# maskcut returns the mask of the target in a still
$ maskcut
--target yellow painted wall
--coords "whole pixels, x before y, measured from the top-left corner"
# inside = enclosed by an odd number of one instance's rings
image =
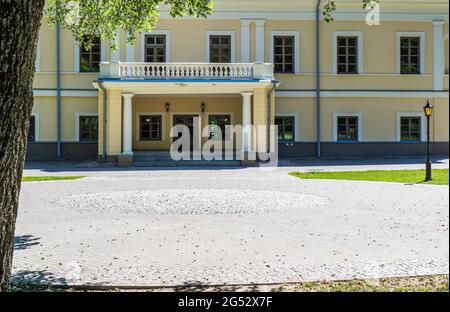
[[[75,120],[76,113],[98,113],[98,107],[97,98],[93,97],[66,97],[62,99],[62,141],[72,142],[76,140],[76,133],[75,135],[76,124],[74,124],[78,121]]]
[[[56,141],[57,137],[57,128],[56,97],[35,97],[33,109],[33,113],[39,113],[39,130],[40,136],[39,140],[42,142],[52,142]]]
[[[133,99],[133,149],[138,150],[169,150],[172,141],[170,137],[170,129],[173,122],[173,115],[180,114],[199,114],[202,124],[201,123],[202,130],[208,123],[208,113],[231,113],[235,124],[242,124],[242,98],[237,96],[217,97],[169,97],[155,97],[135,96]],[[163,133],[164,137],[162,141],[139,141],[139,113],[162,113],[163,121],[165,125]],[[206,107],[205,113],[202,114],[201,107],[201,103],[205,103]],[[166,103],[170,103],[170,112],[166,113]],[[207,140],[203,137],[203,143]]]

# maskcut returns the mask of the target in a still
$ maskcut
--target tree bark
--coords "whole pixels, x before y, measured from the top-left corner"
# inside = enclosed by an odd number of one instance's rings
[[[35,62],[38,37],[45,0],[0,0],[0,292],[8,291],[10,283],[14,244],[14,235],[21,181],[26,150],[29,120],[33,104],[33,92],[32,88],[35,70]]]

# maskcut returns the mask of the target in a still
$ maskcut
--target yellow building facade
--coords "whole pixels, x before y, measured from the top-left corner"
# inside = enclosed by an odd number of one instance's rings
[[[226,125],[259,126],[276,125],[279,131],[276,137],[267,132],[252,131],[250,138],[231,148],[235,151],[265,152],[272,143],[277,143],[280,158],[379,156],[411,156],[425,154],[426,120],[422,108],[428,100],[435,106],[430,128],[434,154],[448,155],[449,129],[448,75],[449,69],[448,0],[440,0],[431,2],[381,0],[379,25],[370,25],[366,20],[368,11],[362,9],[360,1],[339,3],[334,22],[327,24],[316,20],[316,0],[294,1],[216,0],[213,14],[207,20],[187,18],[172,20],[163,9],[156,29],[149,33],[138,34],[135,46],[127,45],[125,32],[119,32],[119,50],[112,51],[108,42],[99,42],[90,52],[78,47],[70,33],[64,30],[59,34],[44,22],[41,28],[34,86],[35,100],[27,159],[104,159],[129,165],[137,153],[169,151],[172,142],[171,129],[175,124],[187,124],[195,133],[191,141],[200,146],[212,138],[201,134],[204,127],[213,124],[220,128]],[[58,73],[57,52],[61,59]],[[56,38],[60,35],[59,48]]]

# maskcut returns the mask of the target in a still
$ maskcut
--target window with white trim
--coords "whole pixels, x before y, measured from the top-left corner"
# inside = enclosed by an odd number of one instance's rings
[[[101,59],[101,42],[100,38],[94,37],[90,35],[84,35],[84,42],[89,44],[91,46],[88,48],[83,44],[80,48],[80,72],[99,72]]]
[[[337,128],[336,130],[337,134],[337,142],[357,142],[360,140],[359,135],[359,116],[337,116],[336,124]]]
[[[275,124],[278,128],[278,141],[283,142],[291,142],[296,140],[295,133],[296,129],[295,128],[295,117],[293,116],[276,116],[275,119]]]
[[[79,118],[79,141],[86,142],[94,142],[98,140],[98,116],[86,116],[80,115]]]
[[[419,116],[401,116],[400,119],[400,141],[415,141],[420,142],[421,140],[422,135],[421,130],[421,117]]]
[[[349,37],[339,36],[337,39],[337,70],[338,74],[358,74],[358,38],[354,36]]]
[[[294,73],[294,56],[296,52],[295,49],[295,36],[274,36],[273,41],[274,39],[274,46],[273,48],[275,73]]]
[[[421,72],[420,68],[421,68],[420,60],[421,56],[420,57],[421,49],[421,42],[420,37],[400,37],[400,63],[401,61],[400,68],[401,74],[420,74]]]
[[[167,40],[166,35],[145,35],[145,62],[156,63],[165,63],[166,61]]]

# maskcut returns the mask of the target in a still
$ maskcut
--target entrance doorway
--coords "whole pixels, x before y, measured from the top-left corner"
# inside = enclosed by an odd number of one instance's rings
[[[173,118],[173,126],[182,125],[186,126],[189,130],[190,136],[189,141],[190,139],[190,150],[193,151],[194,147],[194,127],[196,126],[195,122],[194,122],[196,118],[199,118],[199,115],[174,115]],[[181,136],[183,134],[179,133],[177,137],[174,138],[174,141],[178,140]]]

